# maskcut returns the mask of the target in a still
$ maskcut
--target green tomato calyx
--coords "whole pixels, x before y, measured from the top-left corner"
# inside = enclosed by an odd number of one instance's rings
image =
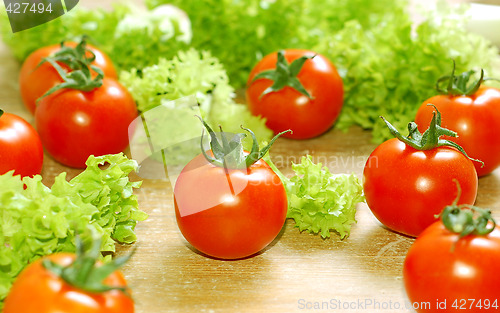
[[[128,255],[116,258],[111,261],[98,266],[96,264],[100,256],[101,239],[94,240],[90,249],[86,252],[82,242],[77,236],[76,243],[76,258],[74,262],[69,265],[65,266],[60,265],[48,259],[42,260],[42,265],[48,270],[61,278],[68,284],[82,290],[94,293],[101,293],[113,290],[119,290],[128,295],[126,286],[110,286],[103,284],[103,280],[122,266],[130,259],[134,252]]]
[[[53,60],[66,65],[72,70],[81,70],[83,67],[88,66],[95,61],[96,57],[94,53],[91,50],[87,49],[87,37],[83,36],[80,42],[76,47],[72,47],[66,46],[64,40],[61,44],[61,48],[49,58],[53,59]],[[48,58],[44,58],[39,65],[43,64]]]
[[[43,98],[61,89],[74,89],[88,92],[103,85],[104,72],[98,67],[90,64],[95,60],[95,54],[86,47],[86,39],[84,36],[80,42],[75,48],[64,46],[64,42],[61,43],[61,50],[56,53],[52,56],[43,59],[38,66],[46,62],[50,63],[62,78],[63,82],[50,89],[36,101],[39,101]],[[61,67],[60,63],[65,65],[71,70],[68,72]],[[92,79],[91,69],[97,73],[96,77]]]
[[[221,127],[220,128],[219,137],[202,118],[198,117],[209,134],[210,138],[210,146],[213,156],[208,155],[203,147],[203,143],[204,131],[203,131],[200,144],[202,153],[209,163],[225,168],[236,169],[243,169],[248,168],[262,158],[266,154],[277,139],[283,134],[292,131],[290,130],[284,131],[276,135],[264,148],[260,149],[257,139],[253,131],[242,126],[241,128],[249,133],[252,137],[253,142],[251,150],[249,154],[245,154],[243,149],[242,140],[248,135],[244,133],[235,134],[229,141],[227,138]]]
[[[4,113],[4,112],[1,108],[0,111],[0,118]]]
[[[312,97],[297,77],[306,61],[315,57],[317,55],[309,56],[303,56],[295,60],[290,65],[285,57],[285,52],[281,49],[277,54],[276,69],[262,71],[255,76],[252,82],[259,79],[269,79],[273,81],[273,85],[265,90],[260,96],[260,98],[271,92],[276,92],[281,90],[287,86],[292,88],[311,99]]]
[[[456,149],[469,159],[481,163],[483,167],[485,162],[469,157],[465,151],[461,146],[454,142],[446,139],[442,139],[441,136],[458,137],[457,133],[451,130],[441,127],[441,114],[437,108],[432,103],[427,105],[434,107],[435,111],[428,129],[423,134],[419,132],[416,122],[409,122],[408,127],[409,135],[405,137],[391,124],[383,117],[381,116],[382,119],[390,130],[391,134],[401,141],[417,150],[429,150],[443,146],[448,146]]]
[[[442,77],[437,80],[436,84],[436,88],[437,92],[444,95],[455,96],[471,96],[476,93],[484,81],[491,80],[498,80],[493,78],[484,78],[484,69],[481,69],[479,79],[469,84],[469,81],[476,72],[477,71],[471,70],[464,72],[457,76],[455,76],[456,64],[453,59],[453,66],[452,70],[451,75],[447,75]],[[442,83],[446,83],[445,87],[441,87]]]
[[[455,182],[457,186],[457,196],[451,205],[445,207],[439,216],[440,216],[445,227],[451,232],[459,234],[459,239],[468,235],[475,235],[484,236],[492,232],[496,228],[496,223],[494,219],[491,215],[491,211],[470,205],[464,204],[458,206],[458,202],[461,195],[461,186],[455,178]]]

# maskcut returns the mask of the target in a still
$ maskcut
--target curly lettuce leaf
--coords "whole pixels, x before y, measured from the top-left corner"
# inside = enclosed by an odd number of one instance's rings
[[[321,163],[315,164],[310,155],[301,158],[301,164],[291,164],[295,175],[290,178],[285,177],[270,160],[268,155],[265,159],[281,179],[286,189],[288,200],[288,209],[287,218],[292,218],[301,232],[305,230],[311,233],[320,234],[322,238],[329,238],[331,230],[337,232],[342,240],[349,236],[352,224],[356,223],[355,215],[357,203],[364,202],[363,188],[358,178],[353,174],[332,174],[327,167],[323,167]]]
[[[128,177],[130,173],[137,170],[137,165],[136,161],[129,159],[124,154],[117,154],[101,157],[96,157],[90,156],[86,163],[87,169],[70,181],[74,191],[84,199],[84,202],[89,203],[98,208],[99,214],[94,217],[97,223],[107,231],[113,241],[124,243],[133,243],[137,238],[134,231],[137,221],[142,221],[147,218],[147,214],[138,209],[138,204],[137,197],[133,194],[133,190],[141,187],[141,181],[131,182]],[[108,241],[110,245],[107,251],[114,251],[114,242]],[[100,165],[110,164],[105,170],[101,170]],[[71,196],[67,193],[70,189],[66,187],[64,195]]]
[[[156,64],[140,70],[136,68],[120,73],[120,82],[128,89],[134,98],[140,111],[147,111],[159,105],[164,101],[169,101],[195,94],[202,107],[209,106],[212,98],[212,94],[217,94],[217,98],[223,101],[234,98],[234,90],[229,84],[229,80],[222,64],[207,51],[198,51],[194,49],[190,49],[186,51],[179,51],[172,59],[162,58]]]
[[[132,190],[140,186],[140,182],[130,182],[127,175],[138,168],[136,162],[121,154],[96,157],[91,156],[87,162],[87,168],[79,175],[67,182],[65,172],[57,176],[51,189],[44,185],[41,176],[27,177],[22,179],[10,172],[0,176],[0,252],[0,301],[5,298],[14,280],[26,265],[42,256],[58,252],[75,252],[75,236],[78,234],[85,244],[91,242],[96,235],[102,238],[101,252],[115,252],[115,242],[130,243],[136,240],[134,229],[137,222],[146,219],[147,215],[138,209],[138,201]],[[98,166],[108,164],[103,170]]]

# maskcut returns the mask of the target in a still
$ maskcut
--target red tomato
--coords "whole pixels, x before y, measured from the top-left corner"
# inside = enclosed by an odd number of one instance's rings
[[[397,139],[393,138],[383,143],[374,150],[368,159],[364,169],[364,192],[368,206],[380,222],[392,230],[411,236],[417,236],[427,227],[435,221],[435,215],[440,213],[446,205],[452,202],[456,195],[456,185],[452,179],[457,179],[463,190],[459,203],[468,204],[473,204],[476,198],[478,181],[476,172],[473,163],[456,149],[449,147],[440,147],[429,150],[420,151],[405,144]]]
[[[449,140],[453,141],[462,146],[469,156],[480,160],[484,162],[484,168],[480,163],[474,162],[479,177],[490,173],[500,165],[500,133],[497,129],[500,124],[500,90],[490,87],[482,87],[471,96],[460,96],[438,95],[426,100],[421,106],[416,114],[415,121],[418,125],[421,132],[429,125],[430,118],[434,109],[426,104],[432,104],[436,106],[443,115],[442,120],[442,126],[458,132],[458,138],[447,137],[443,137]]]
[[[43,147],[39,136],[35,129],[26,121],[20,117],[16,115],[0,111],[0,175],[9,171],[14,170],[15,175],[28,176],[33,176],[41,173],[43,162]]]
[[[38,49],[28,56],[22,65],[19,78],[21,95],[24,103],[31,113],[35,114],[36,104],[36,100],[44,94],[50,89],[63,81],[55,69],[50,63],[46,62],[40,66],[38,66],[42,59],[50,56],[59,51],[61,47],[60,44],[56,44]],[[87,44],[87,48],[94,53],[96,58],[92,64],[102,69],[104,73],[105,77],[113,78],[117,78],[116,70],[108,56],[92,45]],[[73,42],[65,42],[65,46],[74,47],[78,44]],[[69,68],[63,64],[59,64],[66,70]]]
[[[418,237],[408,252],[404,265],[404,281],[407,293],[417,312],[441,313],[452,312],[498,312],[500,307],[500,285],[496,274],[500,263],[500,229],[497,225],[494,231],[487,235],[469,235],[459,239],[459,234],[453,233],[446,229],[441,221],[434,223]],[[424,305],[428,308],[423,310]]]
[[[264,117],[268,127],[276,133],[291,129],[294,133],[287,133],[282,136],[297,139],[305,139],[315,137],[327,131],[333,125],[340,113],[343,103],[343,83],[334,65],[325,57],[318,54],[313,58],[306,61],[296,77],[311,96],[311,99],[290,86],[286,86],[281,90],[262,95],[265,90],[273,85],[273,80],[264,78],[253,81],[255,76],[264,71],[276,68],[277,53],[273,53],[266,56],[252,69],[247,83],[246,98],[252,114]],[[285,51],[285,58],[289,63],[304,56],[315,56],[314,51],[290,49]]]
[[[213,257],[225,259],[237,259],[252,255],[262,250],[274,240],[279,233],[285,222],[287,210],[287,198],[284,187],[279,178],[264,160],[260,160],[245,170],[228,169],[228,174],[225,169],[211,164],[200,154],[187,164],[180,174],[176,183],[174,191],[174,200],[177,223],[186,240],[196,249]]]
[[[93,293],[85,291],[67,284],[63,279],[49,271],[44,267],[39,259],[31,264],[24,270],[23,270],[14,283],[5,301],[3,313],[119,313],[134,313],[134,304],[132,299],[123,292],[119,290],[112,290],[102,293]],[[107,277],[103,282],[107,285],[117,287],[121,287],[126,286],[126,282],[121,272],[115,271]],[[72,263],[75,258],[74,254],[64,253],[59,253],[47,257],[54,262],[61,265],[68,265]]]
[[[102,86],[89,92],[71,89],[63,89],[41,99],[35,114],[36,126],[45,149],[55,159],[59,162],[70,167],[83,168],[87,159],[91,155],[97,156],[122,152],[128,145],[128,128],[137,116],[137,111],[135,103],[129,92],[119,83],[115,79],[104,78]]]

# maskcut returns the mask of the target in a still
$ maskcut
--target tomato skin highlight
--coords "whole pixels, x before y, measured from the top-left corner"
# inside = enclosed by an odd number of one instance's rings
[[[52,55],[60,50],[60,44],[57,44],[49,46],[43,47],[35,51],[26,58],[22,65],[19,78],[20,90],[23,102],[28,110],[34,115],[37,106],[36,101],[50,89],[56,85],[63,82],[56,70],[50,63],[46,62],[40,66],[38,66],[43,59]],[[96,58],[92,64],[102,69],[105,77],[117,79],[117,74],[113,64],[109,57],[99,49],[91,45],[87,44],[87,48],[93,52]],[[65,42],[65,46],[74,47],[78,44],[74,42]],[[63,64],[59,64],[66,70],[69,68]]]
[[[20,117],[16,115],[8,113],[4,113],[0,117],[0,175],[13,170],[15,175],[28,176],[33,176],[41,173],[44,157],[42,143],[38,134],[32,125]]]
[[[89,92],[69,89],[62,89],[40,100],[35,116],[36,126],[45,149],[57,161],[67,166],[84,169],[87,158],[91,155],[97,156],[122,152],[129,145],[128,128],[137,116],[137,110],[134,100],[128,91],[118,81],[104,77],[102,86]]]
[[[292,88],[288,86],[277,92],[272,92],[261,97],[262,93],[274,83],[268,79],[259,79],[252,81],[257,74],[263,71],[276,68],[277,53],[271,53],[263,58],[251,71],[247,84],[246,99],[252,114],[266,118],[266,125],[276,133],[291,129],[294,133],[287,133],[282,136],[297,139],[306,139],[318,136],[329,130],[335,122],[339,115],[343,104],[343,82],[334,65],[325,57],[319,54],[312,59],[306,61],[297,77],[312,97],[311,99]],[[310,56],[317,54],[309,50],[289,49],[285,52],[285,57],[289,63],[305,55]]]
[[[134,304],[132,299],[119,290],[113,290],[99,294],[87,292],[71,286],[64,282],[61,278],[45,269],[40,261],[43,259],[38,259],[23,270],[14,283],[5,301],[3,313],[17,313],[21,312],[26,313],[134,313]],[[74,254],[66,253],[59,253],[48,256],[47,258],[58,264],[67,265],[73,262],[75,257]],[[126,282],[121,272],[115,271],[103,281],[110,286],[127,286]]]
[[[457,150],[449,147],[440,147],[429,150],[419,151],[394,138],[383,143],[374,150],[368,159],[364,169],[364,190],[367,203],[372,212],[382,224],[397,232],[416,237],[427,227],[435,221],[435,215],[440,213],[446,205],[452,203],[457,193],[454,179],[458,180],[463,191],[458,204],[473,204],[476,198],[478,182],[476,171],[472,162]]]
[[[481,87],[473,96],[458,96],[438,95],[430,98],[423,103],[417,112],[415,120],[418,126],[419,131],[423,132],[429,124],[433,109],[429,104],[435,105],[442,114],[442,126],[453,130],[458,133],[458,137],[454,138],[446,136],[444,138],[455,142],[464,148],[468,155],[472,158],[478,159],[484,162],[484,167],[479,163],[474,162],[478,176],[483,176],[488,174],[500,166],[500,133],[497,129],[500,124],[500,90],[492,87]]]
[[[446,229],[440,220],[427,228],[416,240],[408,252],[404,264],[403,271],[405,288],[409,298],[412,303],[430,302],[430,309],[416,309],[417,312],[442,313],[463,311],[452,306],[457,300],[460,308],[460,300],[474,299],[476,305],[480,300],[483,305],[482,309],[476,306],[469,307],[470,301],[466,306],[466,311],[474,313],[479,312],[498,312],[498,308],[485,309],[484,301],[489,300],[492,305],[496,299],[498,306],[500,290],[497,273],[500,260],[500,229],[498,225],[493,232],[485,236],[469,235],[459,239],[459,234],[453,233]],[[441,302],[446,301],[446,308],[439,308],[435,305],[437,301]]]
[[[224,168],[210,164],[201,153],[187,164],[179,176],[174,189],[174,201],[176,217],[179,228],[186,240],[199,251],[213,257],[223,259],[237,259],[250,256],[262,250],[274,240],[281,230],[285,222],[288,204],[285,189],[279,178],[264,160],[259,160],[247,170],[229,169],[227,175]]]

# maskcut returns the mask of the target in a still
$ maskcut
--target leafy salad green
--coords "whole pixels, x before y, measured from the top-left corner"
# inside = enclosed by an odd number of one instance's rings
[[[327,167],[320,163],[314,164],[311,155],[301,158],[301,163],[291,165],[295,176],[288,178],[276,168],[268,156],[264,157],[266,161],[280,177],[286,189],[288,200],[288,207],[287,218],[292,218],[301,232],[305,230],[311,233],[320,234],[322,238],[329,238],[331,230],[337,232],[342,239],[349,236],[352,224],[356,222],[355,216],[357,203],[364,202],[363,188],[358,178],[353,174],[332,174]]]
[[[0,205],[2,209],[0,213],[0,299],[3,301],[16,277],[25,266],[41,256],[63,251],[68,252],[75,252],[75,236],[79,235],[84,243],[90,243],[95,236],[102,237],[101,252],[115,252],[115,243],[133,243],[136,239],[134,229],[137,222],[147,219],[147,214],[139,210],[137,199],[133,192],[142,182],[130,182],[127,174],[137,169],[137,163],[122,154],[88,158],[86,170],[68,182],[66,178],[66,173],[62,173],[56,177],[53,185],[50,189],[41,182],[42,177],[38,175],[33,178],[14,176],[12,171],[0,176]],[[100,165],[109,164],[103,170]]]

